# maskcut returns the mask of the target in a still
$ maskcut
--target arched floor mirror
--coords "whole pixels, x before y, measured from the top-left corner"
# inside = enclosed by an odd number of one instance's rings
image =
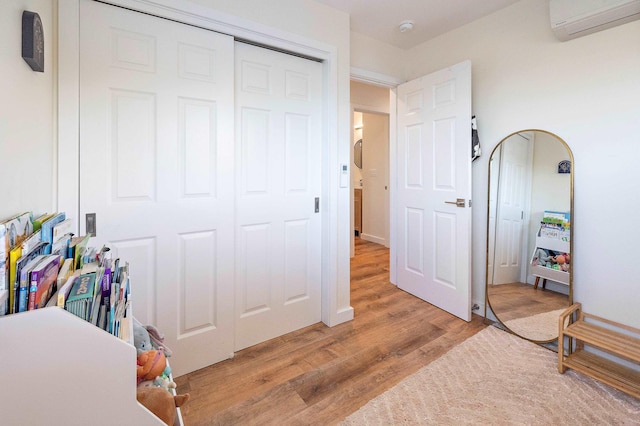
[[[573,263],[571,259],[573,235],[573,155],[567,143],[556,135],[543,130],[529,129],[509,134],[494,148],[489,161],[489,186],[485,319],[489,308],[503,327],[523,338],[539,343],[549,343],[558,339],[558,314],[572,304],[573,284]]]

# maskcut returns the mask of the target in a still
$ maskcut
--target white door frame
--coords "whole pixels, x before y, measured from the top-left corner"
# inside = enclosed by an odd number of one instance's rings
[[[349,216],[348,189],[339,188],[339,160],[346,157],[346,146],[340,146],[339,120],[338,115],[340,108],[338,94],[339,77],[337,47],[296,35],[191,3],[179,3],[169,0],[108,0],[111,4],[219,32],[282,50],[318,59],[323,62],[325,107],[322,163],[322,201],[321,206],[323,214],[322,236],[322,321],[330,327],[353,319],[353,309],[349,304],[349,273],[348,240],[340,223],[346,223]],[[76,232],[80,231],[79,204],[79,30],[80,0],[57,2],[58,57],[57,92],[58,116],[58,151],[57,155],[58,187],[57,208],[75,219]]]

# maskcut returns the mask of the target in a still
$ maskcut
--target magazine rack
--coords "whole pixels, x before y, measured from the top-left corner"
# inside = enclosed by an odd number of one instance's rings
[[[548,279],[562,284],[569,285],[570,279],[570,273],[560,270],[550,268],[538,265],[537,262],[536,253],[538,248],[542,248],[547,250],[551,250],[563,253],[570,253],[570,242],[562,240],[562,239],[545,236],[543,232],[543,227],[541,226],[536,235],[536,245],[533,252],[530,264],[531,268],[531,274],[536,277],[534,288],[538,289],[539,278],[543,278],[543,288],[545,287],[547,278]]]
[[[0,410],[3,424],[74,424],[111,425],[117,424],[160,425],[165,424],[136,400],[136,351],[135,347],[58,307],[50,307],[6,316],[0,318],[0,359],[2,363],[2,386],[0,390]]]

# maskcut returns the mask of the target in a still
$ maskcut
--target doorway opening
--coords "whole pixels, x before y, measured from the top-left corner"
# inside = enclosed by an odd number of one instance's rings
[[[354,237],[385,246],[389,247],[389,121],[388,114],[371,113],[355,111],[353,119],[355,124],[354,129],[354,160],[360,157],[361,161],[354,161],[353,172],[354,202]]]
[[[363,240],[390,248],[390,199],[389,195],[390,163],[390,144],[389,89],[351,81],[352,114],[352,160],[351,167],[352,207],[352,257],[356,255],[355,245],[357,240]]]

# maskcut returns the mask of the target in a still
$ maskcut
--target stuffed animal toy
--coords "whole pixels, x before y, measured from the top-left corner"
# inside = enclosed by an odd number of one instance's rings
[[[155,378],[162,375],[166,367],[166,357],[162,351],[154,350],[149,350],[138,355],[137,360],[137,377],[138,383],[147,380],[155,380]]]
[[[164,345],[164,335],[155,327],[151,325],[146,325],[144,327],[148,333],[153,349],[159,350],[163,351],[166,357],[170,357],[172,355],[172,351],[168,347]]]
[[[537,259],[537,264],[540,266],[547,266],[552,263],[553,259],[553,257],[545,250],[541,248],[537,248],[535,256]]]
[[[167,377],[163,376],[159,376],[152,380],[147,380],[140,382],[137,386],[138,388],[145,387],[158,387],[168,391],[172,389],[176,389],[177,387],[176,383],[172,381]]]
[[[554,261],[560,265],[565,264],[566,262],[565,256],[562,254],[557,254],[553,259]]]
[[[155,378],[153,382],[152,381],[153,386],[162,388],[168,391],[171,389],[176,389],[177,386],[175,382],[171,381],[168,376],[163,375]]]
[[[134,319],[133,323],[134,345],[136,348],[138,356],[139,355],[144,352],[154,349],[151,341],[150,336],[146,328],[136,321]]]
[[[173,394],[159,387],[139,387],[137,390],[137,401],[144,406],[169,426],[173,426],[176,418],[176,408],[184,405],[190,399],[190,394],[186,394],[174,396]]]

